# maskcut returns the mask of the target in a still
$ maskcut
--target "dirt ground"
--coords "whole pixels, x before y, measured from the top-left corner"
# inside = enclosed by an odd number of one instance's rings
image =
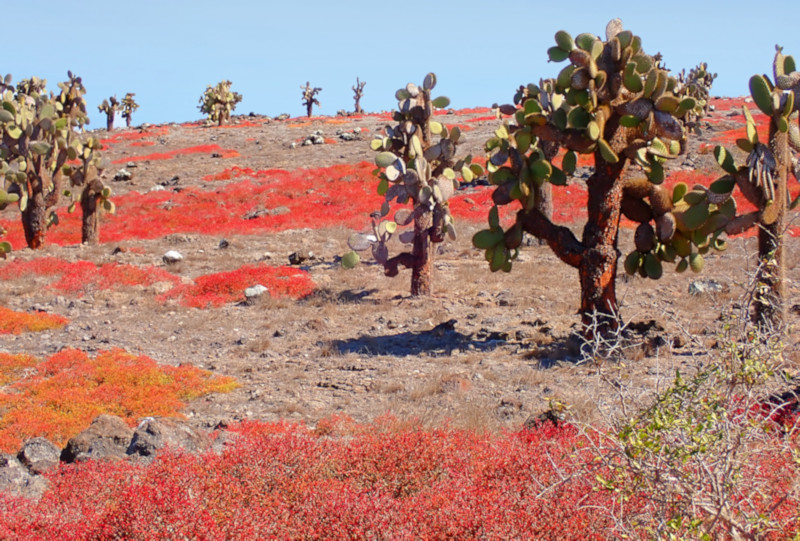
[[[735,305],[753,268],[754,240],[733,239],[727,251],[709,256],[703,274],[665,272],[660,282],[619,276],[618,291],[623,319],[650,332],[636,333],[638,346],[628,349],[625,364],[588,362],[569,337],[575,329],[579,299],[577,272],[558,261],[549,249],[534,243],[524,249],[511,274],[490,273],[480,251],[471,247],[470,239],[480,224],[459,223],[459,241],[443,245],[437,256],[433,298],[410,298],[408,270],[389,280],[377,265],[362,265],[351,271],[341,269],[335,258],[347,251],[346,240],[351,231],[345,229],[295,230],[270,235],[225,237],[230,246],[220,250],[220,235],[176,234],[159,239],[126,241],[123,245],[142,249],[115,253],[118,244],[61,247],[50,244],[36,253],[19,249],[11,257],[26,259],[47,255],[66,259],[164,266],[161,257],[168,250],[180,250],[186,260],[168,269],[188,278],[261,261],[283,266],[291,252],[312,251],[316,258],[305,262],[319,291],[302,301],[272,299],[205,310],[156,303],[154,292],[141,288],[94,292],[79,298],[57,296],[36,286],[40,278],[26,276],[0,283],[3,304],[17,310],[41,309],[66,316],[72,323],[58,331],[0,336],[0,350],[46,356],[66,346],[95,351],[118,347],[173,365],[187,363],[238,379],[242,387],[228,394],[214,395],[190,403],[185,414],[198,426],[209,427],[223,421],[244,419],[305,421],[310,424],[333,414],[346,414],[363,423],[388,413],[434,426],[446,422],[463,428],[518,428],[525,420],[546,410],[553,398],[569,403],[580,416],[591,420],[599,415],[598,406],[611,404],[615,377],[631,383],[630,390],[642,400],[677,369],[688,371],[702,363],[718,338],[720,312]],[[201,177],[234,165],[256,169],[318,167],[373,159],[367,142],[386,122],[370,116],[334,126],[318,118],[302,129],[258,116],[234,119],[258,124],[232,130],[173,125],[152,147],[138,148],[120,142],[106,153],[112,160],[212,143],[239,151],[239,158],[221,159],[205,154],[187,155],[164,161],[139,162],[131,181],[110,183],[118,194],[164,184],[169,189],[205,184]],[[289,148],[292,142],[319,129],[333,139],[337,129],[349,131],[358,126],[371,130],[359,141]],[[479,154],[498,121],[473,122],[462,147]],[[789,307],[798,303],[797,239],[788,239]],[[709,166],[696,149],[717,130],[731,128],[722,121],[693,142],[688,156],[673,167]],[[688,285],[697,279],[716,279],[723,292],[693,296]],[[629,247],[632,230],[624,229],[620,245]],[[791,343],[787,356],[796,356],[797,344]],[[446,122],[463,122],[467,117],[455,115]],[[109,178],[122,166],[108,170]]]

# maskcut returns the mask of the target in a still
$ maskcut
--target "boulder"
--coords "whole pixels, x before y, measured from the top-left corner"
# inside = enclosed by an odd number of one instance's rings
[[[19,462],[29,470],[32,474],[40,474],[50,469],[57,467],[59,463],[60,450],[57,446],[45,438],[41,437],[37,437],[28,440],[24,443],[17,455]]]
[[[175,419],[169,418],[154,418],[150,417],[143,420],[135,430],[130,444],[127,450],[127,454],[148,458],[153,458],[163,447],[180,448],[192,453],[204,451],[209,447],[210,443],[208,436],[191,428]]]
[[[68,463],[79,462],[92,459],[120,459],[126,457],[126,452],[133,437],[134,430],[128,426],[122,418],[116,416],[104,414],[97,417],[87,429],[70,439],[61,454],[61,460]]]

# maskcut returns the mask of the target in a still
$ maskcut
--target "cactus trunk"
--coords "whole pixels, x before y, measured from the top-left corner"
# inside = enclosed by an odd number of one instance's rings
[[[619,179],[623,169],[624,159],[617,164],[610,164],[596,156],[597,170],[588,183],[588,218],[584,228],[582,244],[585,246],[578,267],[581,286],[581,306],[580,311],[584,325],[592,324],[597,315],[607,320],[600,323],[603,328],[616,328],[618,313],[615,285],[619,252],[617,247],[619,227],[621,214],[622,184]]]
[[[107,131],[112,131],[114,128],[114,118],[115,112],[110,110],[107,114]]]
[[[770,139],[777,166],[775,173],[775,199],[772,203],[775,207],[774,220],[767,224],[762,221],[759,228],[758,238],[759,258],[760,263],[756,279],[756,292],[754,318],[755,322],[763,331],[779,330],[786,319],[785,296],[785,264],[783,254],[783,244],[781,240],[785,230],[785,224],[787,183],[791,161],[788,139],[788,133],[779,132],[773,121],[770,126]]]
[[[94,245],[99,243],[99,214],[97,211],[97,204],[99,199],[99,195],[91,183],[84,188],[82,193],[80,203],[82,211],[82,243]]]
[[[125,117],[126,123],[126,127],[129,128],[131,127],[131,116],[127,116]]]
[[[431,295],[432,291],[432,277],[435,248],[432,243],[430,237],[430,230],[433,221],[432,212],[425,212],[414,218],[414,237],[412,253],[412,268],[411,291],[411,296],[424,296]]]
[[[21,220],[26,241],[29,248],[34,249],[38,249],[42,247],[45,239],[47,227],[47,207],[45,203],[43,194],[39,192],[29,196],[25,210],[21,212]]]

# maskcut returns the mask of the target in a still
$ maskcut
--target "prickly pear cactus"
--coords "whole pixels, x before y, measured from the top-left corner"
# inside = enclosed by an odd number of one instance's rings
[[[68,212],[73,213],[79,202],[82,210],[82,243],[89,244],[97,244],[99,240],[99,225],[101,212],[115,214],[115,206],[111,198],[111,188],[103,183],[100,177],[109,164],[108,160],[104,158],[100,152],[102,145],[99,140],[90,136],[85,142],[80,142],[78,146],[78,156],[75,162],[63,168],[68,175],[71,187],[82,188],[80,195],[74,193],[70,190],[64,190],[64,196],[74,199],[68,208]]]
[[[139,107],[134,98],[135,93],[126,93],[125,97],[122,99],[121,104],[122,115],[126,122],[126,126],[130,128],[132,120],[132,115]]]
[[[111,96],[108,100],[104,100],[98,107],[98,111],[105,113],[107,118],[107,131],[112,131],[114,127],[114,118],[119,108],[119,102],[115,96]]]
[[[357,76],[356,86],[355,84],[352,88],[354,92],[354,99],[355,103],[354,108],[354,113],[359,114],[364,112],[360,105],[360,101],[363,95],[363,90],[367,82],[361,82]]]
[[[768,141],[760,142],[754,118],[746,105],[743,109],[746,120],[745,137],[737,140],[737,146],[748,154],[744,164],[737,165],[731,152],[722,146],[715,147],[715,157],[726,174],[714,183],[719,186],[718,193],[728,197],[737,186],[746,199],[757,207],[758,211],[734,217],[723,226],[729,234],[737,234],[754,226],[758,227],[760,265],[758,272],[754,319],[761,327],[778,330],[785,319],[785,274],[782,236],[785,231],[786,210],[795,208],[800,201],[800,196],[791,202],[788,187],[788,178],[790,174],[800,181],[800,165],[796,153],[800,153],[800,74],[792,57],[783,54],[782,48],[776,47],[773,69],[774,81],[764,75],[754,75],[749,82],[751,95],[755,104],[769,119]]]
[[[200,104],[198,107],[202,113],[207,115],[209,123],[215,123],[220,126],[225,122],[230,120],[231,113],[235,110],[236,106],[243,98],[241,94],[230,90],[232,82],[225,80],[218,83],[214,86],[209,85],[203,95],[199,100]]]
[[[610,325],[616,326],[617,308],[615,285],[618,252],[617,243],[620,217],[623,213],[641,223],[636,256],[629,256],[629,268],[654,279],[661,276],[663,262],[672,262],[679,253],[699,262],[696,254],[708,240],[695,231],[701,228],[692,213],[713,212],[710,206],[690,212],[685,221],[683,194],[669,194],[659,186],[663,182],[665,163],[683,152],[687,133],[686,120],[703,114],[704,99],[690,95],[690,85],[682,84],[661,65],[661,60],[644,52],[640,38],[626,30],[617,18],[607,26],[605,40],[586,32],[573,37],[565,31],[558,31],[548,55],[552,62],[569,62],[555,77],[519,89],[512,105],[501,106],[502,113],[513,116],[514,122],[503,124],[485,144],[490,182],[497,186],[492,196],[496,206],[489,212],[489,228],[474,235],[473,244],[484,251],[492,271],[510,271],[525,231],[545,241],[562,261],[578,270],[581,286],[581,311],[585,324],[598,315],[607,316]],[[565,186],[575,169],[578,154],[592,155],[595,164],[588,180],[588,219],[580,239],[568,228],[555,224],[539,207],[545,186]],[[519,207],[514,223],[504,227],[499,220],[498,206],[515,204]],[[635,164],[641,178],[634,180],[635,174],[624,175],[628,164]],[[559,165],[554,158],[559,148],[565,152]]]
[[[312,115],[313,106],[315,105],[319,106],[320,102],[316,98],[317,94],[322,91],[322,87],[311,87],[309,82],[307,82],[304,88],[303,86],[300,87],[303,92],[302,101],[303,104],[306,108],[307,112],[307,116],[310,118]]]
[[[81,130],[89,121],[83,96],[85,92],[81,79],[69,72],[69,80],[58,84],[59,94],[48,94],[44,86],[46,81],[35,79],[29,79],[20,84],[15,92],[10,85],[11,77],[6,76],[2,89],[0,116],[0,132],[2,136],[0,143],[0,172],[3,176],[3,191],[12,197],[3,196],[2,206],[14,200],[18,201],[26,242],[30,248],[39,248],[43,244],[48,226],[57,222],[56,214],[47,211],[58,203],[65,182],[71,173],[71,168],[67,164],[68,160],[76,160],[84,149],[76,130]]]
[[[431,294],[434,251],[432,244],[443,242],[446,237],[455,238],[454,222],[447,202],[458,187],[459,177],[468,182],[484,173],[480,165],[471,163],[472,157],[456,158],[457,147],[462,135],[458,127],[450,129],[433,119],[433,109],[448,107],[449,99],[445,97],[431,98],[431,92],[437,83],[434,73],[428,73],[421,86],[410,83],[396,92],[399,107],[392,115],[397,124],[385,127],[385,135],[370,142],[370,147],[377,152],[375,161],[379,168],[375,173],[379,179],[378,192],[385,200],[380,210],[372,215],[373,235],[354,234],[348,242],[353,251],[342,259],[345,266],[355,265],[359,260],[355,252],[371,248],[373,256],[383,265],[386,276],[397,276],[399,265],[412,269],[411,294],[415,296]],[[412,250],[389,258],[388,240],[396,233],[402,243],[411,245]],[[383,220],[391,211],[391,203],[410,204],[410,209],[402,208],[395,213],[392,220]],[[413,224],[413,228],[401,233],[399,228]]]

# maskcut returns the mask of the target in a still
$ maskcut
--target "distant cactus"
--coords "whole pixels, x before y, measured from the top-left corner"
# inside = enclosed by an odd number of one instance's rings
[[[436,76],[429,72],[421,87],[411,83],[397,91],[398,109],[393,115],[396,125],[386,127],[384,137],[374,139],[369,146],[378,153],[375,160],[380,169],[376,173],[379,179],[378,194],[386,197],[381,210],[373,214],[373,235],[353,234],[348,241],[353,251],[343,257],[343,266],[354,266],[360,260],[355,252],[371,248],[374,258],[383,265],[386,276],[397,276],[399,265],[412,269],[411,295],[431,295],[434,252],[434,244],[442,242],[446,236],[455,239],[455,228],[447,202],[458,186],[458,175],[467,181],[483,174],[483,167],[471,163],[471,155],[461,159],[456,158],[457,145],[462,137],[458,126],[448,130],[444,125],[433,120],[433,109],[449,106],[449,99],[445,97],[431,98],[431,91],[436,83]],[[413,229],[399,235],[400,242],[412,245],[412,250],[390,258],[387,243],[398,228],[413,223]],[[411,209],[399,209],[392,220],[380,220],[390,212],[390,203],[395,201],[400,204],[411,203]]]
[[[104,100],[98,107],[98,111],[105,113],[107,118],[107,131],[112,131],[114,127],[114,119],[118,109],[119,102],[115,96],[111,96],[108,100]]]
[[[238,103],[242,101],[242,97],[239,93],[229,90],[233,82],[226,80],[220,82],[215,86],[209,85],[199,101],[200,105],[198,107],[202,113],[207,115],[210,122],[220,125],[229,120],[232,112]]]
[[[48,226],[58,223],[57,214],[47,211],[58,204],[66,182],[78,187],[95,180],[102,167],[98,150],[101,146],[98,140],[91,138],[85,143],[81,141],[78,133],[89,120],[86,112],[85,91],[81,79],[69,72],[69,80],[58,84],[60,91],[58,95],[46,92],[46,81],[38,80],[37,84],[19,84],[15,93],[9,85],[11,78],[7,75],[1,88],[0,130],[2,137],[0,144],[0,168],[7,190],[0,190],[0,208],[18,200],[24,233],[28,246],[35,249],[42,247]],[[84,213],[84,223],[93,217]],[[20,92],[21,88],[31,93]]]
[[[130,128],[132,120],[132,116],[133,112],[137,110],[139,106],[134,99],[135,93],[127,93],[123,99],[121,103],[122,109],[122,115],[126,122],[126,126]]]
[[[356,86],[355,84],[352,88],[354,92],[354,99],[355,103],[354,108],[354,113],[359,114],[364,112],[360,105],[360,100],[363,95],[363,90],[366,82],[361,82],[357,76]]]
[[[754,75],[749,82],[751,95],[755,104],[769,119],[769,140],[763,143],[759,139],[754,119],[746,105],[743,109],[746,119],[746,137],[737,140],[737,146],[749,154],[744,165],[736,165],[731,153],[721,146],[717,146],[714,152],[719,164],[727,174],[712,184],[708,195],[717,199],[728,198],[737,185],[745,198],[757,207],[757,211],[733,218],[723,225],[729,234],[736,234],[754,226],[758,227],[760,265],[758,270],[754,321],[763,328],[779,329],[785,321],[785,268],[782,237],[785,232],[787,210],[795,208],[800,202],[800,197],[790,202],[787,180],[791,173],[800,181],[800,164],[791,151],[800,152],[800,74],[792,57],[783,54],[781,47],[777,47],[773,65],[774,84],[766,75]]]
[[[314,105],[320,106],[320,102],[314,97],[323,89],[319,87],[311,87],[309,82],[307,82],[304,88],[303,86],[300,87],[303,92],[302,103],[306,108],[308,117],[312,117],[312,110]]]
[[[502,113],[514,115],[515,123],[502,125],[486,143],[490,183],[497,186],[492,196],[496,206],[489,212],[489,229],[478,232],[472,239],[475,246],[484,250],[492,271],[510,271],[525,232],[544,240],[561,260],[578,270],[581,287],[580,313],[587,326],[599,315],[603,320],[601,330],[618,326],[618,308],[615,285],[617,267],[619,222],[623,214],[640,223],[636,249],[626,260],[626,269],[656,279],[662,275],[662,262],[673,262],[680,255],[679,269],[688,258],[699,263],[698,254],[691,246],[708,246],[711,241],[697,229],[706,222],[695,218],[701,211],[683,212],[685,194],[669,194],[659,184],[664,180],[664,163],[684,151],[687,132],[684,123],[688,114],[702,115],[705,102],[690,95],[687,85],[682,85],[661,66],[660,59],[643,52],[640,38],[623,29],[618,18],[607,25],[605,41],[587,32],[574,38],[564,31],[555,33],[556,45],[547,51],[551,62],[570,61],[557,77],[519,90],[514,105],[501,106]],[[576,167],[577,153],[593,155],[595,168],[588,180],[587,220],[580,240],[567,228],[556,224],[539,209],[544,185],[564,186]],[[522,205],[513,224],[505,230],[500,224],[498,207],[514,202]],[[639,165],[645,178],[637,179],[624,175],[628,161]],[[555,165],[553,158],[558,148],[567,149],[560,167]],[[701,210],[707,214],[713,210],[707,206]],[[656,230],[649,223],[655,220]]]

